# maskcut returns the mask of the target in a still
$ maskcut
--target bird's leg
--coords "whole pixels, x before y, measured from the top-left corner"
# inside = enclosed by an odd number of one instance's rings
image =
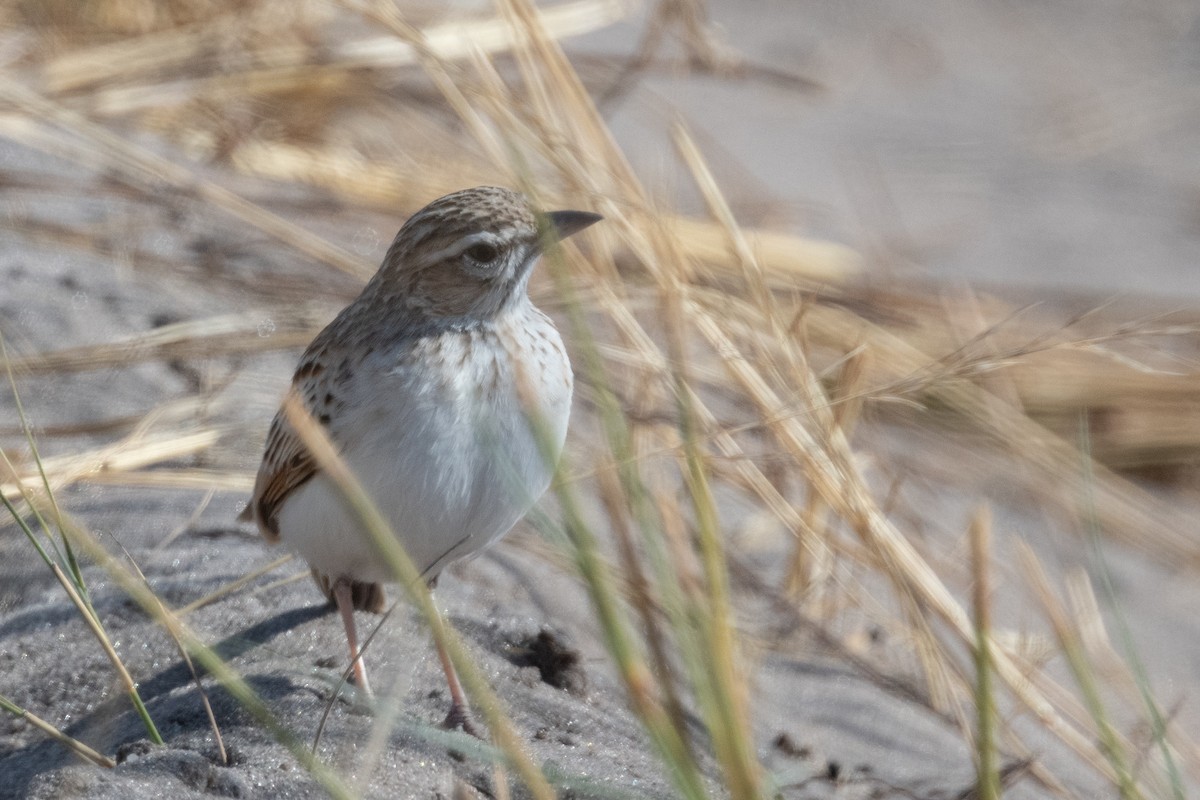
[[[351,581],[343,577],[336,580],[333,587],[333,595],[344,625],[353,669],[354,683],[366,696],[370,696],[371,692],[366,672],[365,664],[359,651],[358,645],[351,586]]]
[[[451,707],[441,727],[447,730],[461,729],[466,733],[480,739],[484,738],[472,720],[464,693],[449,655],[445,649],[440,635],[434,635],[434,641],[437,654],[446,678],[451,698]],[[440,612],[435,606],[436,624],[439,628],[438,634],[444,631],[445,625]]]

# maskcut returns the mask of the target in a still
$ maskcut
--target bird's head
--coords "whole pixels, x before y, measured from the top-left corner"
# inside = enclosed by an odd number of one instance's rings
[[[408,308],[439,318],[487,319],[525,298],[530,271],[548,241],[563,239],[601,220],[598,214],[575,211],[535,212],[523,195],[500,187],[479,187],[451,193],[429,204],[406,221],[390,247],[376,280],[387,293],[395,293]]]

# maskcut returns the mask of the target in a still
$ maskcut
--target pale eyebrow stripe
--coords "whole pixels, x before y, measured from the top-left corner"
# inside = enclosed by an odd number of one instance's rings
[[[481,231],[457,239],[442,249],[430,253],[421,259],[422,264],[432,263],[450,258],[456,257],[475,244],[485,243],[500,247],[506,244],[506,240],[493,232],[487,231]]]

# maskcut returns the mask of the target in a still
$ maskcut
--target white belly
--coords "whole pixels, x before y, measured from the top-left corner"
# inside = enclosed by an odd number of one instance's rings
[[[503,359],[459,359],[466,341],[442,344],[440,353],[449,363],[465,365],[434,380],[411,364],[388,365],[379,371],[365,369],[359,381],[372,383],[370,391],[358,391],[354,405],[330,423],[330,432],[353,472],[376,504],[419,571],[431,580],[449,563],[484,548],[508,532],[546,490],[565,438],[571,395],[570,369],[556,332],[539,313],[533,323],[547,326],[540,334],[554,337],[516,369]],[[281,539],[324,575],[366,581],[394,580],[368,534],[330,481],[319,475],[289,495],[279,514]],[[551,453],[548,462],[529,418],[536,415]],[[519,398],[536,397],[536,406],[526,411]],[[518,391],[518,375],[527,376],[529,391]]]

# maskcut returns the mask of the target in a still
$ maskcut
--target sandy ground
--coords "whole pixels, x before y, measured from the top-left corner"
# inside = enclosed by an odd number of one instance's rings
[[[724,167],[746,220],[790,224],[851,243],[869,255],[875,281],[911,273],[1021,287],[1062,286],[1093,293],[1144,292],[1188,303],[1200,296],[1196,256],[1200,227],[1200,124],[1195,47],[1200,11],[1191,3],[1161,2],[1121,9],[1116,5],[784,3],[716,4],[730,43],[755,61],[811,78],[823,87],[812,93],[756,77],[739,80],[652,73],[608,109],[642,174],[688,199],[677,170],[654,144],[675,107],[730,157]],[[203,680],[233,759],[220,766],[194,684],[170,641],[95,568],[87,572],[98,607],[169,745],[152,750],[101,654],[19,533],[11,526],[0,531],[0,692],[122,762],[111,772],[84,765],[23,722],[0,717],[0,798],[318,797],[322,789],[210,677]],[[439,599],[507,706],[536,760],[563,776],[564,795],[578,797],[669,797],[673,794],[609,667],[580,585],[529,554],[535,533],[523,527],[493,552],[451,570],[438,590]],[[764,607],[747,611],[746,630],[788,644],[753,650],[756,747],[788,798],[954,798],[972,783],[971,752],[953,721],[935,715],[903,689],[910,675],[897,668],[898,687],[886,685],[782,612]],[[148,330],[161,322],[249,309],[236,293],[134,269],[115,260],[0,240],[0,327],[21,352],[50,351]],[[471,741],[448,741],[430,728],[446,710],[441,675],[422,624],[403,604],[383,627],[369,654],[376,681],[401,699],[401,720],[376,764],[365,762],[372,717],[334,702],[318,752],[377,798],[496,795],[495,777]],[[969,442],[958,452],[914,426],[878,424],[859,434],[880,464],[880,481],[907,469],[922,475],[907,491],[900,511],[918,519],[923,550],[951,565],[965,553],[960,538],[971,510],[984,498],[996,506],[1000,578],[1012,574],[1012,538],[1022,537],[1059,570],[1092,565],[1082,541],[1051,515],[1028,507],[1029,488],[998,464],[976,463]],[[164,600],[181,606],[279,556],[234,518],[245,495],[222,492],[193,520],[202,492],[119,489],[89,484],[63,492],[64,505],[110,544],[126,547]],[[345,651],[340,625],[306,579],[267,588],[269,578],[193,613],[188,622],[247,678],[285,725],[311,742]],[[1200,589],[1194,576],[1115,545],[1104,547],[1118,595],[1163,706],[1196,724]],[[286,269],[258,242],[193,209],[181,218],[137,200],[117,208],[87,197],[87,179],[68,166],[0,141],[0,164],[65,183],[76,196],[33,209],[115,227],[134,216],[172,258],[216,240],[239,270]],[[198,375],[189,365],[146,365],[22,379],[23,397],[39,427],[139,414],[191,392]],[[230,459],[249,469],[272,411],[265,386],[285,386],[294,351],[218,366],[240,375],[220,412],[258,434],[238,442]],[[552,686],[522,658],[543,628],[579,656],[570,691]],[[1056,744],[1033,733],[1036,755],[1079,797],[1103,796],[1094,778]],[[730,508],[725,517],[740,560],[766,581],[779,558]],[[1026,596],[1000,589],[997,624],[1023,629],[1038,622]],[[574,44],[579,53],[626,51],[637,28],[622,27]],[[332,218],[319,223],[332,239],[348,244],[364,220]],[[1050,796],[1031,779],[1021,779],[1007,797]],[[65,445],[47,437],[49,454],[107,441],[75,438]],[[319,298],[320,313],[333,314],[344,296]],[[1190,513],[1189,496],[1179,491],[1164,500]],[[885,664],[887,640],[865,648]],[[11,400],[4,397],[0,420],[13,420]],[[305,571],[293,562],[269,577]]]

